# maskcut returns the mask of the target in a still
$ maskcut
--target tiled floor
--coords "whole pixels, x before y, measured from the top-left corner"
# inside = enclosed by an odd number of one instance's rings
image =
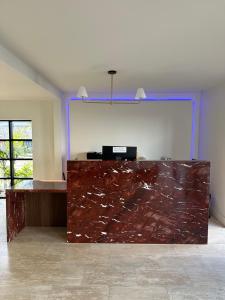
[[[0,244],[0,299],[8,300],[29,299],[38,299],[42,300],[49,299],[102,300],[108,299],[113,300],[123,300],[186,299],[206,299],[219,300],[225,299],[225,229],[215,222],[211,220],[209,231],[209,245],[140,245],[118,244],[65,244],[65,228],[25,228],[15,240],[7,246],[2,236]],[[0,212],[0,219],[4,222],[3,216]],[[0,207],[4,208],[2,203]]]

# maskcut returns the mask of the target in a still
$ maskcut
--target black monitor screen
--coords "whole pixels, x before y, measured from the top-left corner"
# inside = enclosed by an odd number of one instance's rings
[[[136,160],[137,152],[137,147],[125,146],[102,146],[102,156],[103,160],[128,160],[132,161]]]

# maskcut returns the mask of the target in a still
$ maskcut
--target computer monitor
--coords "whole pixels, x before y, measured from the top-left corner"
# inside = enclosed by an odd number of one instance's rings
[[[137,147],[125,146],[102,146],[102,159],[105,160],[128,160],[132,161],[136,160],[137,154]]]

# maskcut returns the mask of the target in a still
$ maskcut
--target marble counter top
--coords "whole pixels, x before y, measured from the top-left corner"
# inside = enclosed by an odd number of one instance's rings
[[[66,187],[67,189],[66,182],[67,181],[42,181],[36,180],[38,181],[32,180],[25,180],[23,181],[22,181],[18,184],[10,188],[6,189],[6,192],[11,191],[20,192],[39,192],[43,191],[48,192],[61,192],[66,193]]]

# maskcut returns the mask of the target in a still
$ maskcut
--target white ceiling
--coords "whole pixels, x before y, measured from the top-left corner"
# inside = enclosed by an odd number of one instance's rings
[[[211,87],[225,80],[225,0],[94,0],[22,0],[18,1],[8,0],[0,0],[0,39],[3,44],[42,74],[63,91],[72,92],[82,85],[86,85],[91,97],[108,96],[109,86],[109,79],[106,74],[107,70],[112,68],[117,69],[119,73],[115,82],[116,96],[129,96],[134,94],[137,87],[143,87],[148,91],[180,91],[197,91]]]
[[[0,100],[55,100],[56,98],[44,89],[19,73],[5,64],[0,62]]]

